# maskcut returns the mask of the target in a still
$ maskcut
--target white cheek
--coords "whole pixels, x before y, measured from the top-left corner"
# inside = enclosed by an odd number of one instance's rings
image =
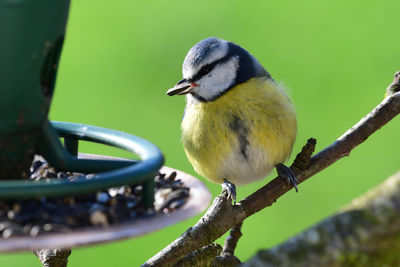
[[[218,95],[219,95],[229,88],[236,79],[236,72],[238,68],[238,58],[234,57],[228,61],[215,67],[214,67],[213,71],[208,74],[198,81],[197,82],[199,86],[195,90],[197,94],[206,99],[211,99]]]

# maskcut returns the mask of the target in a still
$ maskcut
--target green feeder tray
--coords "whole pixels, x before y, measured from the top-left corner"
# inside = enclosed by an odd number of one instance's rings
[[[159,213],[147,218],[139,218],[130,222],[113,225],[106,227],[84,227],[72,230],[65,233],[52,233],[42,234],[34,237],[30,236],[18,236],[5,239],[0,239],[0,253],[6,253],[24,251],[30,251],[38,249],[63,248],[69,248],[97,244],[135,237],[147,234],[184,220],[190,218],[203,211],[207,208],[211,199],[211,194],[204,184],[195,178],[181,171],[167,167],[162,167],[160,171],[168,175],[173,172],[177,172],[177,177],[182,180],[185,185],[190,188],[190,196],[184,206],[170,213]],[[84,157],[113,160],[113,158],[97,155],[81,155]]]

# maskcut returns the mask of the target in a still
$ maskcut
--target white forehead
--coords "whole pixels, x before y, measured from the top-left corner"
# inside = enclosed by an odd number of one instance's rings
[[[198,43],[190,49],[184,60],[182,68],[183,78],[190,78],[194,76],[203,66],[211,63],[225,56],[228,52],[228,42],[224,40],[219,39],[215,37],[211,37],[203,40]]]

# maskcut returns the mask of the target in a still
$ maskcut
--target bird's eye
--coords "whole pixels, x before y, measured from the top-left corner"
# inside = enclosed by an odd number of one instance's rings
[[[209,64],[202,67],[192,79],[193,80],[195,81],[198,80],[212,71],[213,69],[217,64],[216,62]]]
[[[208,73],[211,72],[212,68],[212,66],[208,65],[206,66],[205,66],[203,71],[204,73]]]
[[[210,64],[205,66],[199,71],[199,76],[203,76],[211,72],[214,66]]]

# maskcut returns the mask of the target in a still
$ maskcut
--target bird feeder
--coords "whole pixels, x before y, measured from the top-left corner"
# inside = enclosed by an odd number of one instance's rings
[[[47,117],[54,89],[58,64],[63,44],[70,2],[69,0],[0,0],[0,32],[2,41],[0,43],[0,89],[1,93],[0,102],[0,199],[25,199],[43,197],[71,196],[93,192],[117,186],[139,184],[143,186],[143,203],[146,208],[152,208],[154,199],[154,179],[163,164],[163,155],[157,147],[144,139],[128,134],[113,130],[80,124],[61,122],[50,122]],[[210,199],[210,194],[203,184],[187,174],[177,171],[182,180],[190,186],[190,198],[181,210],[176,211],[176,216],[164,216],[160,214],[121,225],[116,225],[105,228],[96,227],[73,230],[66,233],[50,233],[43,235],[0,239],[0,252],[9,252],[47,248],[70,247],[114,240],[144,234],[192,216],[206,208]],[[30,166],[35,155],[42,155],[51,166],[58,170],[70,172],[93,173],[90,179],[83,177],[72,180],[66,179],[50,179],[35,181],[28,179]],[[89,141],[124,149],[138,156],[141,160],[131,160],[91,155],[82,155],[78,153],[79,140]],[[163,166],[163,171],[170,172],[175,170]]]

